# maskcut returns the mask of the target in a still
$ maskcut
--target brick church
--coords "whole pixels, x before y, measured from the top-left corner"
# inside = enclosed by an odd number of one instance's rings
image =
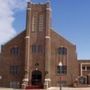
[[[47,87],[56,87],[60,85],[60,83],[64,86],[72,86],[76,81],[78,85],[89,85],[90,83],[90,61],[88,60],[77,60],[76,47],[77,46],[68,41],[63,37],[54,31],[51,26],[51,9],[50,2],[47,2],[43,4],[35,4],[31,2],[28,2],[27,6],[26,27],[25,31],[24,31],[3,45],[2,46],[0,56],[0,87],[4,87],[21,88],[22,86],[33,85],[41,85]]]

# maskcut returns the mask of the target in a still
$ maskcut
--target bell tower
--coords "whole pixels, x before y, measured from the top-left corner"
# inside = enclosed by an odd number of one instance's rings
[[[45,3],[41,3],[35,4],[37,3],[28,2],[27,9],[26,26],[26,34],[25,41],[26,39],[25,54],[25,73],[23,81],[23,86],[30,84],[32,84],[32,80],[34,82],[32,79],[32,73],[34,70],[38,70],[35,68],[39,68],[38,69],[42,74],[42,81],[41,81],[43,84],[43,86],[45,81],[45,84],[48,84],[48,79],[50,82],[50,68],[51,52],[51,39],[50,35],[51,21],[51,10],[50,1],[48,0],[49,1]],[[36,66],[37,65],[39,66]]]

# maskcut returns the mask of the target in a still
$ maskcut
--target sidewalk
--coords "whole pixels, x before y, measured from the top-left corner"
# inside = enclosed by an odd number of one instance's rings
[[[90,87],[80,88],[74,88],[66,87],[62,87],[62,90],[90,90]],[[60,88],[58,87],[52,87],[47,90],[60,90]]]
[[[83,88],[74,88],[66,87],[62,87],[62,90],[90,90],[90,87],[89,87],[85,88],[87,87]],[[23,89],[19,89],[7,88],[0,88],[0,90],[25,90]],[[52,87],[50,88],[46,89],[48,90],[60,90],[60,88],[58,87]],[[45,89],[36,89],[39,90],[47,90]],[[33,90],[37,90],[35,89],[30,89]]]

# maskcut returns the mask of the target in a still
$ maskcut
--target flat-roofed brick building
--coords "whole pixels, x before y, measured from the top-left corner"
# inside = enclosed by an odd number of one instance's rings
[[[79,80],[78,78],[79,84],[83,86],[84,85],[88,85],[89,87],[90,83],[90,60],[78,60],[79,66]]]
[[[63,86],[71,86],[79,75],[79,64],[77,60],[76,47],[76,46],[54,31],[51,26],[51,9],[50,2],[49,2],[42,4],[34,4],[31,2],[29,2],[27,6],[26,28],[26,30],[25,30],[14,38],[2,46],[2,48],[0,56],[0,86],[4,87],[8,87],[19,88],[24,85],[36,85],[37,83],[48,86],[59,86],[60,82],[61,84],[62,82]],[[61,78],[61,83],[60,81]]]

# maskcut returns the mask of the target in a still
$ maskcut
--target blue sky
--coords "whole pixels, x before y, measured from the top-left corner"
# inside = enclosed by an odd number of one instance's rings
[[[53,19],[54,23],[53,21],[53,25],[56,31],[62,35],[75,44],[76,44],[77,48],[78,58],[86,59],[90,59],[90,47],[89,49],[90,43],[90,0],[57,0],[59,1],[53,2],[53,9],[54,7],[53,16],[54,18]]]
[[[57,32],[63,36],[68,40],[75,44],[77,46],[77,50],[78,58],[83,59],[90,59],[90,47],[89,49],[90,43],[90,34],[89,36],[90,32],[90,0],[51,0],[52,10],[52,26],[56,32]],[[26,13],[25,9],[19,9],[21,10],[14,11],[13,17],[14,19],[12,26],[13,27],[15,32],[18,33],[19,33],[25,29],[26,19]],[[46,0],[44,0],[31,0],[34,2],[42,2]]]

